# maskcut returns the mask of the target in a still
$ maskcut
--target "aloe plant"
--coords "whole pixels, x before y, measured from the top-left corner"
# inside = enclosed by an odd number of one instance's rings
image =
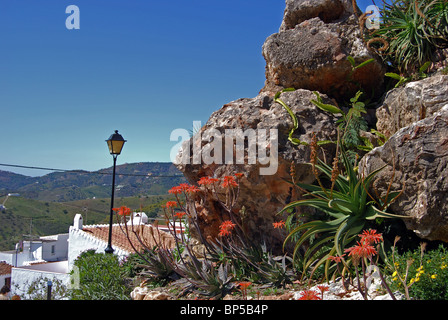
[[[308,143],[297,138],[294,138],[293,135],[299,124],[297,117],[287,104],[280,99],[281,93],[286,92],[291,92],[297,90],[293,88],[286,88],[276,93],[274,97],[274,102],[276,102],[283,106],[287,111],[293,121],[293,128],[291,128],[288,135],[288,139],[292,144],[297,145],[309,145]],[[329,108],[330,113],[343,113],[340,109],[334,106],[330,105],[326,105],[320,102],[325,108]],[[332,141],[327,140],[317,141],[317,145],[322,145],[332,143]],[[320,100],[320,95],[319,98]]]
[[[292,202],[283,208],[279,213],[280,214],[297,206],[304,206],[316,208],[327,216],[325,220],[316,220],[295,226],[288,220],[290,232],[284,242],[285,246],[288,241],[297,239],[294,246],[293,257],[298,260],[302,267],[304,272],[312,266],[311,274],[325,262],[325,274],[328,280],[329,271],[331,262],[328,257],[344,255],[344,250],[363,229],[367,221],[379,218],[404,218],[404,217],[385,212],[386,207],[400,194],[396,192],[391,192],[383,200],[375,201],[368,192],[374,178],[383,168],[374,171],[365,177],[359,176],[355,171],[353,165],[342,150],[341,155],[345,169],[345,174],[340,174],[335,177],[333,168],[321,161],[315,165],[332,183],[330,188],[326,188],[319,182],[319,186],[308,184],[296,183],[298,187],[307,192],[304,199]],[[300,253],[300,249],[308,241],[310,245],[304,254]]]
[[[371,34],[372,37],[380,37],[388,42],[388,48],[385,52],[384,58],[394,65],[403,73],[410,75],[417,71],[416,67],[423,65],[426,61],[433,61],[433,54],[437,48],[444,48],[448,47],[448,6],[446,1],[442,0],[394,0],[383,3],[385,4],[381,13],[382,21],[380,28]]]

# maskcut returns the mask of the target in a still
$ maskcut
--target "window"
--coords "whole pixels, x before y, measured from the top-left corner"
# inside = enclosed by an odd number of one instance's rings
[[[55,245],[52,245],[51,248],[51,255],[55,255]]]

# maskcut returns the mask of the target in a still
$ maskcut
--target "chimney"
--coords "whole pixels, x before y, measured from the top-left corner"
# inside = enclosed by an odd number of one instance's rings
[[[76,214],[74,218],[74,222],[73,226],[75,229],[79,229],[82,230],[83,228],[83,219],[81,214]]]

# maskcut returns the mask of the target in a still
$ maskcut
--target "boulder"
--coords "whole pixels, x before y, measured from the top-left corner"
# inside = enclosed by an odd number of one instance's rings
[[[168,293],[160,291],[154,290],[153,291],[149,291],[146,295],[143,300],[171,300],[172,298]]]
[[[239,197],[234,212],[243,223],[246,233],[254,239],[261,239],[273,244],[282,244],[285,235],[274,229],[272,223],[281,219],[277,214],[291,199],[296,200],[297,195],[288,182],[291,178],[290,174],[291,162],[295,167],[297,181],[311,183],[314,179],[308,164],[310,157],[310,147],[303,145],[293,145],[288,139],[288,134],[293,125],[293,121],[284,107],[278,103],[267,93],[261,93],[254,98],[239,99],[229,103],[213,113],[207,122],[196,135],[184,143],[177,157],[177,166],[191,184],[196,184],[201,177],[208,176],[219,178],[236,173],[243,173],[244,177],[240,181]],[[282,93],[279,98],[286,103],[297,117],[299,123],[293,137],[310,144],[314,132],[319,140],[336,140],[337,132],[334,116],[322,111],[312,104],[309,100],[317,98],[311,91],[300,89],[295,91]],[[219,232],[219,226],[226,212],[215,198],[209,197],[205,202],[197,204],[198,217],[202,233],[205,237],[216,238]],[[197,163],[199,159],[195,153],[199,144],[204,152],[208,154],[213,143],[214,156],[221,155],[213,161],[204,161],[203,153],[201,163]],[[331,162],[334,145],[328,145],[323,151]],[[245,141],[244,146],[238,147],[232,137],[235,133]],[[236,156],[238,150],[245,152],[241,159]],[[322,95],[324,102],[331,103],[327,96]],[[256,138],[256,142],[247,138],[251,135]],[[256,157],[251,156],[251,152],[256,150]],[[265,152],[268,156],[264,157]]]
[[[319,17],[323,22],[328,23],[339,21],[344,19],[353,14],[353,8],[351,0],[307,0],[286,0],[286,6],[282,23],[280,28],[280,32],[293,28],[304,21],[317,17]]]
[[[134,289],[130,294],[131,299],[136,300],[143,300],[150,290],[149,291],[149,287],[145,286],[143,284],[135,288]]]
[[[283,88],[299,88],[318,91],[340,100],[349,100],[358,90],[362,90],[368,95],[380,96],[383,91],[383,83],[385,68],[376,55],[369,50],[363,40],[357,18],[346,1],[303,1],[297,0],[295,1],[288,1],[282,25],[279,32],[268,37],[263,45],[262,52],[266,62],[266,80],[263,91],[274,93]],[[374,61],[361,68],[353,69],[348,59],[350,55],[357,65],[373,57]]]
[[[410,82],[401,87],[390,90],[386,95],[383,104],[376,110],[377,124],[377,130],[389,137],[402,128],[430,116],[439,111],[441,107],[448,103],[448,75],[438,74],[422,80]]]
[[[419,237],[430,240],[448,241],[448,108],[448,103],[432,116],[416,122],[399,130],[382,146],[374,149],[362,158],[360,162],[360,173],[366,174],[384,166],[383,170],[379,172],[373,186],[381,196],[385,197],[391,181],[391,191],[403,189],[403,193],[391,204],[390,208],[393,213],[409,217],[410,218],[403,219],[408,229],[413,230]]]

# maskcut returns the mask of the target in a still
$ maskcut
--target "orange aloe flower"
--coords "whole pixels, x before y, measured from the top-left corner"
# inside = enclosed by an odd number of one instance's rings
[[[125,216],[127,216],[131,214],[131,209],[125,206],[121,206],[120,208],[114,208],[111,210],[115,211],[118,211],[118,215]]]
[[[183,216],[186,215],[186,212],[176,212],[175,215],[177,217],[180,219],[182,219]]]
[[[231,233],[231,232],[236,225],[229,220],[226,220],[221,224],[219,228],[220,228],[219,236],[223,236],[230,235]]]
[[[344,254],[341,256],[329,256],[328,259],[333,261],[337,263],[340,263],[342,261],[342,257],[346,255]]]
[[[278,228],[280,229],[284,227],[285,227],[285,223],[282,219],[281,221],[272,223],[274,228]]]
[[[207,177],[202,177],[198,182],[199,185],[210,185],[214,184],[214,183],[219,181],[218,179],[209,177],[210,176],[205,176]]]
[[[241,282],[238,284],[239,286],[242,290],[246,290],[252,283],[253,282]]]
[[[174,187],[169,190],[168,189],[168,193],[173,194],[181,194],[182,192],[182,188],[180,186],[176,186]]]
[[[373,229],[368,229],[370,230],[364,230],[363,233],[359,235],[362,243],[364,242],[369,245],[378,243],[382,241],[383,241],[383,239],[382,234],[377,233],[377,231]]]
[[[166,208],[175,207],[177,206],[177,202],[175,201],[167,201],[165,205]]]
[[[225,176],[223,180],[222,186],[223,188],[232,187],[237,187],[238,185],[238,184],[233,176]]]
[[[241,179],[244,175],[243,173],[235,173],[235,175],[237,179]]]
[[[346,252],[350,253],[347,255],[357,258],[369,258],[376,254],[377,254],[377,252],[374,247],[369,244],[365,242],[357,242],[357,245],[354,246],[345,250],[345,252]]]
[[[324,292],[329,291],[329,287],[326,285],[318,285],[317,287],[321,293],[321,297],[322,301],[324,297]]]
[[[188,193],[194,193],[202,191],[197,187],[193,185],[191,185],[184,191]]]
[[[306,290],[302,291],[298,300],[321,300],[321,299],[314,290]]]

